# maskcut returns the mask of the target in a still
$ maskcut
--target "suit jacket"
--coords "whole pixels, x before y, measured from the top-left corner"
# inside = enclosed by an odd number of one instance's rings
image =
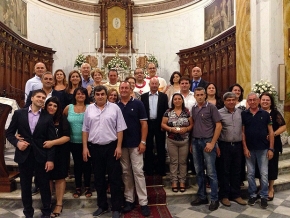
[[[6,132],[6,137],[11,144],[16,147],[14,161],[18,163],[23,163],[27,158],[32,148],[36,161],[40,163],[44,163],[48,161],[53,161],[55,154],[55,148],[53,147],[49,149],[43,147],[43,143],[48,140],[52,140],[56,139],[56,134],[52,116],[45,111],[46,110],[41,110],[40,116],[35,128],[33,135],[31,132],[28,120],[28,108],[24,108],[15,111],[12,118],[11,122]],[[16,131],[24,138],[24,140],[31,144],[23,151],[20,151],[17,146],[18,140],[15,136]]]
[[[201,79],[198,85],[198,87],[203,87],[205,89],[208,84],[208,82],[202,79]],[[190,91],[192,91],[193,80],[191,80],[190,87]]]
[[[163,116],[165,112],[168,108],[168,99],[167,95],[161,92],[158,92],[158,96],[157,111],[157,122],[161,124]],[[150,119],[149,106],[149,92],[147,92],[141,95],[141,100],[143,103],[144,104],[148,119]]]

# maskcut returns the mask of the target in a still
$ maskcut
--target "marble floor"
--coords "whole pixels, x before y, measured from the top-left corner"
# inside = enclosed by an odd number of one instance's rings
[[[172,203],[167,206],[173,218],[212,218],[216,217],[225,218],[251,218],[255,217],[264,218],[283,218],[290,217],[290,190],[275,192],[275,197],[273,201],[269,203],[268,209],[261,209],[258,201],[255,206],[241,206],[233,202],[231,207],[226,207],[221,205],[218,210],[212,212],[208,210],[208,205],[197,206],[193,207],[188,203],[184,204]],[[16,218],[23,217],[21,203],[16,201],[6,200],[0,200],[0,217],[7,218]],[[75,205],[66,204],[60,217],[67,217],[74,218],[79,217],[88,218],[93,217],[92,213],[97,209],[93,207],[85,208],[80,208],[79,206]],[[35,217],[40,217],[41,213],[39,209],[35,209]],[[101,216],[104,218],[111,217],[111,211]]]

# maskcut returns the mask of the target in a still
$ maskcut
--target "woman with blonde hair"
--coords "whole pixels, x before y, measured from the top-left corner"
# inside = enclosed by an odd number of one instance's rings
[[[100,68],[96,68],[91,71],[91,77],[93,78],[94,82],[92,85],[89,85],[87,86],[88,94],[90,98],[90,102],[95,102],[94,95],[94,87],[99,86],[97,85],[102,85],[103,73]]]

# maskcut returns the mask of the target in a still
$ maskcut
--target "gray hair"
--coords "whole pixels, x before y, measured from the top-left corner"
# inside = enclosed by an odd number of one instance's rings
[[[257,99],[258,97],[259,99],[259,95],[257,93],[253,92],[249,93],[247,96],[247,100],[249,97],[250,96],[255,95]]]
[[[227,92],[223,95],[223,99],[224,101],[228,98],[236,98],[236,97],[235,93],[231,92]]]

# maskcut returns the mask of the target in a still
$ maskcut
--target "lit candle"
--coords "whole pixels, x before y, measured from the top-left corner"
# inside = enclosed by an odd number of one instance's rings
[[[103,38],[103,56],[105,52],[105,40]]]
[[[95,44],[95,48],[98,48],[98,33],[96,33]]]
[[[136,50],[138,47],[138,34],[135,35],[136,39]]]
[[[131,54],[131,40],[129,40],[129,54]]]
[[[89,40],[89,56],[90,54],[90,38]]]
[[[145,53],[144,51],[146,57],[146,39],[144,43],[145,44],[144,48],[145,46]]]

